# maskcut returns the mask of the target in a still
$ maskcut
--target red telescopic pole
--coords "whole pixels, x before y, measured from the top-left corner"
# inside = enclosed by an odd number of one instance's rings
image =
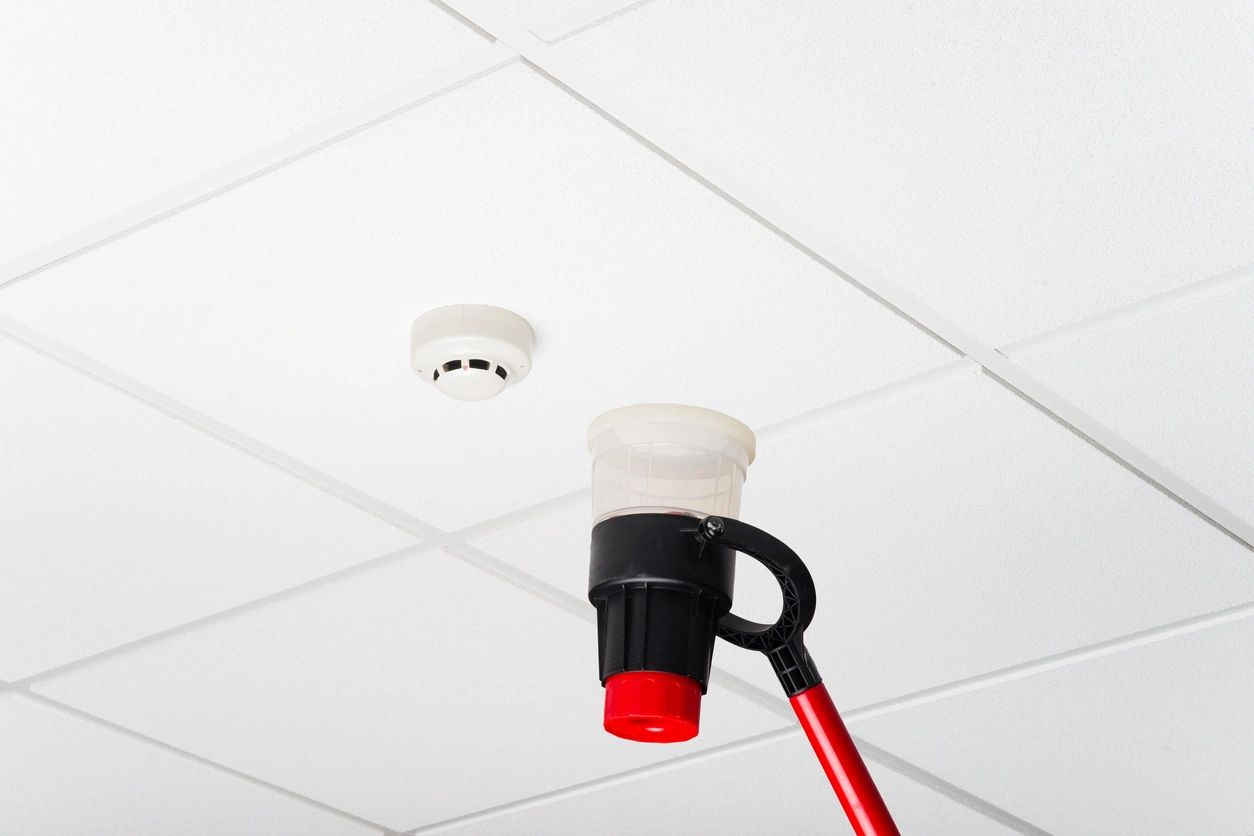
[[[820,683],[789,698],[790,702],[857,836],[901,836],[899,831],[824,685]]]
[[[697,523],[676,514],[627,515],[602,521],[594,528],[590,598],[604,614],[609,598],[598,598],[598,578],[605,575],[609,586],[620,585],[635,571],[640,589],[652,589],[661,578],[673,585],[691,581],[700,595],[729,604],[735,552],[764,564],[779,582],[783,603],[780,616],[774,624],[759,624],[726,611],[717,621],[717,636],[734,645],[766,655],[805,732],[857,836],[901,836],[833,702],[804,643],[804,631],[811,624],[817,604],[816,584],[802,560],[791,548],[768,533],[736,519],[709,516]],[[699,702],[704,681],[692,681],[693,659],[703,662],[707,672],[714,636],[708,634],[688,641],[687,664],[668,671],[643,671],[621,664],[602,679],[607,689],[605,729],[624,738],[640,740],[687,740],[697,733]],[[641,646],[664,637],[671,647],[682,645],[666,630],[695,620],[682,614],[649,632],[642,617],[598,618],[601,658],[606,659],[606,624],[633,625],[639,633],[617,640],[619,657],[633,640]],[[724,593],[695,582],[696,571],[709,571],[723,565],[728,566]],[[642,561],[660,551],[660,558],[650,573],[644,572]],[[631,541],[628,526],[647,532]],[[672,543],[673,556],[657,545]],[[675,577],[681,570],[688,573],[688,581]],[[631,612],[658,612],[641,606]]]

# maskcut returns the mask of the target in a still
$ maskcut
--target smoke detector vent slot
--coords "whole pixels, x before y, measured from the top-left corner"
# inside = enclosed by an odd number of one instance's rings
[[[411,361],[415,371],[447,395],[460,400],[474,401],[488,399],[522,380],[530,370],[533,332],[526,320],[507,310],[485,305],[453,305],[432,310],[415,320],[411,329]]]

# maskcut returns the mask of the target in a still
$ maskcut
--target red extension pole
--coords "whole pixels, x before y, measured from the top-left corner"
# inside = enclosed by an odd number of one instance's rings
[[[848,733],[825,686],[818,684],[790,698],[790,702],[857,836],[901,836],[855,745]]]

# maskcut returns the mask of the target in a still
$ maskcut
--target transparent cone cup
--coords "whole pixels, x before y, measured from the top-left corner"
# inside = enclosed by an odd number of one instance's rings
[[[712,515],[738,517],[746,470],[754,459],[756,444],[753,432],[741,422],[713,410],[673,404],[645,404],[613,410],[597,418],[589,428],[588,448],[592,456],[592,507],[594,524],[610,517],[630,513],[673,513],[701,517]]]

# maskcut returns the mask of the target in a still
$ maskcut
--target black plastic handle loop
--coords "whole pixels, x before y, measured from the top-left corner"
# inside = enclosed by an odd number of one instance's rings
[[[766,654],[789,697],[821,683],[821,678],[804,646],[803,635],[815,615],[817,596],[814,581],[803,561],[790,547],[766,532],[739,520],[711,516],[703,519],[693,533],[702,544],[717,543],[755,559],[770,571],[780,586],[783,604],[779,619],[774,624],[763,624],[729,613],[719,620],[718,636],[736,645]]]

